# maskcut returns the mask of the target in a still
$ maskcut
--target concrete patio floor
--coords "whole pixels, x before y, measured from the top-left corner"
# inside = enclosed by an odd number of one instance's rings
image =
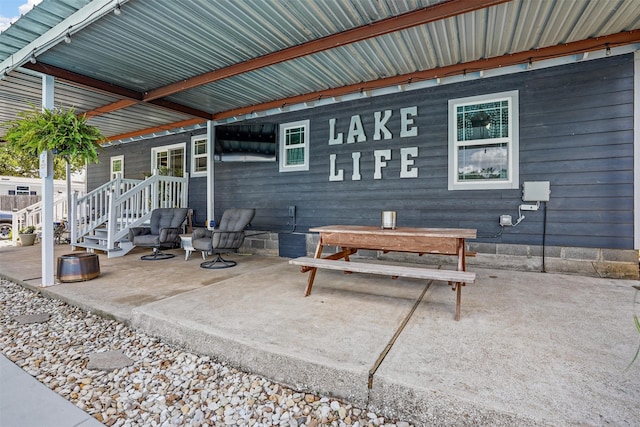
[[[640,341],[632,320],[637,281],[475,268],[477,280],[463,289],[461,321],[454,321],[455,294],[446,284],[322,270],[317,274],[312,296],[302,297],[307,277],[283,258],[242,255],[230,256],[239,262],[233,269],[202,270],[196,253],[186,262],[182,250],[174,250],[176,258],[160,261],[140,261],[139,256],[149,251],[137,249],[124,257],[110,259],[100,254],[101,275],[96,279],[41,288],[41,247],[0,247],[0,275],[93,312],[123,321],[148,333],[301,390],[334,396],[388,415],[394,415],[421,425],[640,425],[640,360],[626,370]],[[415,305],[412,315],[370,381],[370,371]],[[56,257],[71,251],[68,245],[55,246]]]

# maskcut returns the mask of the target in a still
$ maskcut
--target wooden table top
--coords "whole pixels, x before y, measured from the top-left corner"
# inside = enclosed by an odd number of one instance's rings
[[[394,229],[384,229],[380,227],[372,226],[340,225],[331,225],[327,226],[316,227],[308,229],[310,232],[325,233],[344,233],[387,236],[391,237],[396,236],[426,237],[464,238],[476,239],[477,229],[449,228],[426,228],[398,227]]]

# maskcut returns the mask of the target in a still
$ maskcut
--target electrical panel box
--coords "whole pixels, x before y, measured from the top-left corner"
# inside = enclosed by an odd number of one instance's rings
[[[504,227],[505,226],[511,226],[513,225],[512,220],[512,216],[510,215],[501,215],[500,218],[500,226]]]
[[[522,201],[529,202],[548,202],[550,199],[550,181],[531,181],[529,182],[524,182],[523,187]]]

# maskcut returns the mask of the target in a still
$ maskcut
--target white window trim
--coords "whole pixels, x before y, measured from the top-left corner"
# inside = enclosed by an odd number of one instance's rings
[[[120,177],[124,179],[124,155],[120,155],[116,156],[111,156],[110,159],[110,175],[111,179],[115,179],[115,173],[113,169],[114,165],[114,162],[120,160],[121,162],[121,166]]]
[[[182,148],[184,153],[183,160],[182,171],[183,169],[183,174],[187,174],[186,167],[186,159],[187,155],[186,148],[186,143],[178,143],[169,145],[154,147],[151,150],[151,174],[153,175],[157,167],[156,160],[157,162],[157,153],[161,151],[165,151],[178,148]]]
[[[279,171],[282,172],[309,171],[309,150],[310,128],[310,120],[303,120],[299,121],[281,124],[279,127]],[[300,165],[286,165],[286,157],[285,138],[286,130],[293,128],[298,128],[303,126],[304,130],[304,143],[302,148],[304,148],[304,162]]]
[[[448,107],[449,124],[448,129],[448,190],[475,190],[498,189],[519,189],[519,91],[510,91],[449,100]],[[491,102],[505,99],[509,101],[509,127],[508,154],[508,179],[498,181],[494,180],[467,182],[458,182],[458,152],[456,108],[461,105]]]
[[[196,155],[195,150],[195,142],[203,140],[208,141],[207,134],[197,135],[192,136],[191,141],[191,174],[190,176],[194,177],[203,176],[207,176],[207,171],[209,167],[209,159],[208,155],[209,149],[209,145],[207,141],[206,145],[206,150],[204,154]],[[206,161],[206,167],[204,171],[196,171],[196,159],[205,157]]]

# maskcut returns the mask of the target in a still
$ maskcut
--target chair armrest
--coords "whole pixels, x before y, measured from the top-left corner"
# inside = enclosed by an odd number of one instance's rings
[[[194,239],[198,239],[206,237],[211,237],[212,234],[211,231],[205,228],[199,228],[201,227],[197,228],[193,228],[192,237]]]
[[[131,227],[129,230],[129,240],[132,241],[135,236],[142,235],[150,234],[150,227]]]

